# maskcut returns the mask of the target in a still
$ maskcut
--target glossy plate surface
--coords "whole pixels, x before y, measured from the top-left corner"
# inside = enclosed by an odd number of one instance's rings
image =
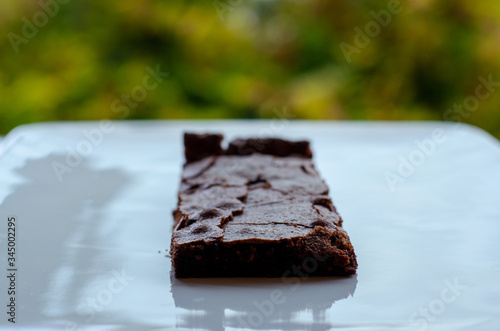
[[[5,276],[0,277],[1,327],[8,328],[9,279],[7,223],[8,217],[15,217],[16,236],[15,277],[16,327],[27,329],[101,330],[239,329],[330,330],[499,330],[500,323],[500,145],[494,138],[476,128],[446,123],[295,122],[275,120],[271,121],[239,121],[191,122],[186,121],[49,123],[23,126],[10,133],[0,145],[0,265]],[[359,266],[357,277],[348,278],[307,278],[307,272],[283,279],[217,279],[177,280],[172,277],[168,252],[172,223],[171,212],[174,208],[182,163],[182,132],[186,130],[201,132],[223,132],[227,138],[270,135],[311,141],[316,165],[327,184],[357,253]]]

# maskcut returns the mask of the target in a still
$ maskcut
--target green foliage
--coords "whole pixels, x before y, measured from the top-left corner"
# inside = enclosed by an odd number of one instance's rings
[[[263,118],[275,116],[275,110],[285,108],[298,119],[441,120],[451,119],[473,123],[500,137],[500,90],[492,93],[471,110],[453,111],[454,104],[461,105],[468,96],[475,96],[480,76],[500,82],[500,22],[500,2],[493,0],[475,2],[467,0],[448,1],[428,0],[400,1],[395,0],[317,1],[259,1],[237,0],[194,1],[68,0],[23,0],[7,0],[0,4],[0,85],[0,133],[5,133],[17,125],[29,122],[57,120],[87,120],[124,117],[112,104],[126,105],[122,96],[138,90],[148,73],[147,68],[159,67],[170,74],[141,101],[128,106],[126,118]],[[378,23],[374,16],[385,18],[387,24]],[[353,52],[347,55],[342,45],[348,45]],[[27,28],[32,23],[37,35]],[[399,8],[396,14],[390,8]]]

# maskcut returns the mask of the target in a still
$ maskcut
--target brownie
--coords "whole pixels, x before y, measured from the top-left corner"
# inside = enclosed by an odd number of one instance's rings
[[[280,139],[236,139],[230,143],[228,148],[225,154],[230,155],[248,155],[256,153],[272,155],[284,157],[293,155],[306,157],[308,158],[312,158],[312,153],[309,147],[309,142],[305,141],[301,141],[293,142]]]
[[[178,198],[178,206],[174,213],[174,228],[171,246],[172,263],[176,277],[232,277],[345,276],[355,274],[357,267],[356,256],[349,238],[342,226],[342,220],[328,195],[328,188],[315,169],[312,159],[312,154],[307,141],[294,142],[280,139],[239,139],[229,143],[226,151],[221,146],[222,136],[211,134],[198,135],[186,133],[184,137],[186,161],[184,166]]]
[[[214,156],[222,154],[221,142],[223,139],[223,135],[210,134],[204,135],[188,134],[184,135],[185,144],[191,147],[185,149],[185,157],[187,162],[191,162],[200,160],[208,156]]]

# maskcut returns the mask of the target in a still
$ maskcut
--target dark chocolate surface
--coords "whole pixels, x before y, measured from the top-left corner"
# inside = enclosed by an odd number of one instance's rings
[[[308,142],[289,142],[281,139],[251,140],[238,140],[230,143],[227,151],[221,150],[219,135],[201,135],[185,134],[186,157],[190,156],[184,167],[179,195],[179,206],[174,212],[175,225],[172,241],[172,262],[177,277],[269,276],[280,277],[284,272],[308,258],[314,258],[316,267],[310,273],[314,275],[349,275],[355,273],[357,266],[355,254],[347,234],[342,227],[342,221],[328,195],[328,188],[315,169]],[[200,149],[198,145],[210,146],[210,150],[203,150],[200,155],[196,155]],[[218,141],[219,147],[214,145],[214,141]]]

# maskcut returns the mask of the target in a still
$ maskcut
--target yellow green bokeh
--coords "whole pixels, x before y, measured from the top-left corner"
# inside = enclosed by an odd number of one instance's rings
[[[493,0],[471,1],[418,0],[406,1],[389,0],[337,1],[258,1],[236,0],[197,1],[67,0],[7,0],[0,3],[0,131],[3,135],[17,125],[39,121],[117,119],[121,117],[112,107],[113,102],[142,84],[148,68],[159,67],[170,74],[126,115],[128,119],[211,118],[272,118],[278,109],[286,108],[291,117],[299,119],[436,120],[448,120],[447,111],[476,93],[482,77],[500,83],[500,2]],[[452,118],[479,126],[500,138],[500,87],[472,109]],[[344,43],[357,48],[356,52],[347,57],[340,46]],[[358,30],[368,36],[368,42],[360,48]],[[389,12],[387,24],[379,23],[375,17]],[[402,12],[391,13],[389,7],[397,3]],[[36,33],[27,28],[27,24],[36,28]],[[369,30],[378,24],[379,31]]]

